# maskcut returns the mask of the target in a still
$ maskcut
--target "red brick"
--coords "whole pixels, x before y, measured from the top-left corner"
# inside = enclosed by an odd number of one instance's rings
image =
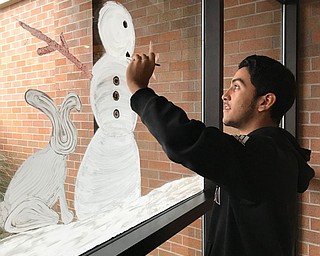
[[[170,9],[173,9],[180,8],[194,4],[195,1],[193,0],[177,0],[173,1],[170,1]]]
[[[303,241],[308,242],[314,244],[320,244],[320,236],[318,232],[310,231],[306,230],[302,230],[301,233]]]
[[[256,3],[256,10],[259,14],[259,12],[276,11],[280,12],[281,10],[281,5],[279,3],[271,1],[261,1]]]
[[[320,256],[320,246],[318,245],[314,245],[310,244],[309,247],[309,255],[312,256]]]
[[[229,1],[225,1],[224,6],[225,8],[232,7],[238,5],[238,0],[227,0]]]
[[[313,219],[312,217],[311,222],[311,229],[315,231],[320,232],[320,218],[316,219]]]
[[[272,48],[273,42],[272,43],[272,38],[264,38],[260,39],[253,39],[240,42],[239,49],[240,52],[249,52],[253,53],[260,50]]]
[[[182,238],[184,239],[183,240],[182,244],[190,248],[195,248],[193,249],[201,250],[202,245],[202,241],[198,239],[193,238],[186,236]]]
[[[299,242],[297,246],[298,255],[308,255],[309,249],[308,244],[301,242]]]
[[[265,12],[267,13],[260,13],[253,15],[243,17],[238,20],[238,28],[243,29],[241,28],[255,27],[267,24],[272,24],[273,22],[273,13],[269,12]],[[277,25],[280,27],[280,24]]]
[[[225,20],[224,23],[224,27],[225,31],[236,30],[238,27],[238,20],[236,19],[231,19],[229,20]]]
[[[320,205],[303,204],[303,215],[306,216],[315,217],[315,218],[319,217],[320,211]]]
[[[309,142],[311,142],[310,147],[315,151],[320,151],[320,139],[313,139]]]
[[[171,32],[166,32],[159,35],[159,40],[162,41],[166,42],[169,41],[178,40],[180,38],[181,34],[181,32],[179,31],[169,31]]]
[[[240,41],[254,38],[255,36],[255,31],[251,29],[242,29],[240,30],[230,31],[226,31],[225,34],[225,41],[227,42]]]
[[[253,3],[249,3],[251,4],[243,5],[236,5],[232,7],[228,8],[225,9],[225,13],[224,16],[226,20],[232,18],[237,18],[242,17],[255,13],[255,4]]]
[[[170,170],[169,168],[167,169],[164,168],[162,172],[160,174],[160,180],[168,181],[177,180],[182,178],[182,175],[178,173],[174,173],[167,171]],[[170,166],[169,164],[168,166]]]

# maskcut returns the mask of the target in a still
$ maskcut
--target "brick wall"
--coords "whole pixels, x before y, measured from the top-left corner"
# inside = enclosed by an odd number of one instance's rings
[[[300,234],[299,255],[320,256],[320,138],[320,89],[320,2],[316,0],[301,1],[300,9],[299,36],[300,41],[299,54],[299,87],[300,85],[298,105],[299,106],[298,125],[298,136],[302,145],[312,150],[311,163],[316,172],[315,179],[312,180],[308,191],[301,196],[300,215]]]

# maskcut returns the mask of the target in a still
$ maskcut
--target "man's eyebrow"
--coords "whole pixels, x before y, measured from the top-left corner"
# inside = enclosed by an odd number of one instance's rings
[[[239,78],[234,78],[234,80],[233,78],[231,82],[234,83],[238,81],[244,85],[246,85],[246,84],[243,79]]]

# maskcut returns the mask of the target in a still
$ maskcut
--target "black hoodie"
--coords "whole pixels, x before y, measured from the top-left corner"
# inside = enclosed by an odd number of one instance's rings
[[[206,127],[202,122],[189,119],[184,111],[170,102],[166,98],[156,95],[152,89],[147,88],[138,90],[131,98],[132,109],[140,116],[142,121],[159,142],[170,159],[213,181],[218,184],[215,197],[216,204],[213,208],[211,228],[207,243],[205,255],[224,256],[294,256],[297,231],[297,192],[303,193],[307,188],[310,180],[314,175],[314,171],[307,163],[310,157],[310,151],[301,148],[292,135],[280,128],[272,127],[261,128],[245,136],[232,136],[224,133],[214,127]]]

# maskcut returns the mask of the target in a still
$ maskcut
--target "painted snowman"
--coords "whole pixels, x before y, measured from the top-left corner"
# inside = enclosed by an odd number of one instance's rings
[[[137,121],[137,117],[130,107],[130,100],[131,94],[126,83],[126,69],[129,63],[129,57],[133,55],[135,40],[135,34],[132,20],[128,11],[121,4],[109,0],[101,9],[99,13],[98,29],[102,43],[105,49],[105,53],[93,67],[93,77],[91,82],[90,99],[93,113],[99,128],[89,144],[78,172],[75,194],[75,208],[77,217],[81,220],[92,216],[97,213],[111,209],[119,203],[129,203],[140,196],[141,190],[140,162],[138,149],[133,132]]]

